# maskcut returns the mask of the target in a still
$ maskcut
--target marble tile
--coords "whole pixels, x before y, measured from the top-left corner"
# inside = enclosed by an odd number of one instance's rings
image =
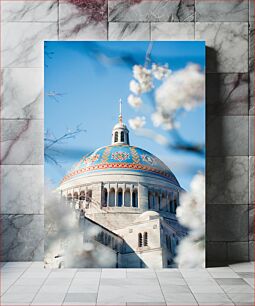
[[[228,298],[226,294],[222,293],[195,293],[195,297],[199,304],[200,305],[234,305],[232,301]]]
[[[249,159],[249,204],[255,205],[254,204],[254,156],[250,156]]]
[[[254,279],[255,273],[253,272],[237,272],[238,275],[246,281],[245,279],[250,278],[250,279]]]
[[[212,0],[208,1],[200,0],[196,0],[196,21],[207,21],[205,22],[214,21],[236,21],[234,22],[240,21],[244,21],[242,22],[248,21],[248,0],[238,0],[224,1],[219,4],[219,0]]]
[[[248,228],[249,232],[249,240],[251,241],[253,240],[254,242],[254,204],[250,205],[249,206],[249,230]]]
[[[254,289],[255,288],[255,284],[253,283],[255,283],[254,279],[254,275],[252,278],[244,278],[245,282]]]
[[[240,276],[232,270],[230,268],[226,267],[218,267],[214,268],[208,268],[211,269],[215,269],[215,271],[209,273],[215,278],[219,278],[217,279],[224,278],[240,278]],[[227,272],[221,271],[218,269],[224,269],[226,268],[231,270],[229,271],[228,269]],[[225,244],[227,244],[226,242]]]
[[[227,261],[229,263],[233,263],[237,262],[248,261],[249,259],[249,242],[228,242],[227,245],[227,252],[228,256]]]
[[[21,261],[42,260],[43,256],[43,248],[44,226],[43,215],[0,215],[1,224],[2,250],[2,260],[7,261]]]
[[[254,21],[254,0],[249,0],[249,19],[251,22]]]
[[[208,271],[206,269],[202,268],[181,268],[179,269],[182,275],[187,282],[190,283],[204,282],[206,280],[210,279],[210,275]]]
[[[249,116],[208,116],[206,124],[207,124],[207,129],[206,134],[207,140],[207,144],[206,148],[207,152],[207,156],[243,156],[248,155],[248,126]]]
[[[248,205],[207,205],[206,215],[207,225],[206,233],[207,241],[228,241],[232,242],[239,241],[248,241]]]
[[[228,293],[228,295],[232,301],[233,301],[235,305],[242,306],[254,305],[254,294],[252,293]]]
[[[164,0],[160,1],[156,0],[130,1],[122,0],[108,0],[108,20],[111,21],[139,22],[151,21],[155,21],[157,22],[162,21],[187,22],[194,21],[194,0],[188,0],[184,1],[178,0],[170,0],[172,1]]]
[[[207,115],[248,115],[248,73],[239,73],[237,74],[233,73],[229,74],[221,73],[208,73],[206,76],[206,105]]]
[[[194,40],[194,24],[192,23],[185,23],[183,22],[177,23],[161,22],[159,23],[152,23],[151,26],[151,39],[154,40]]]
[[[206,293],[214,294],[217,293],[223,293],[223,291],[220,286],[216,285],[206,285],[201,284],[197,285],[191,285],[189,286],[193,294]]]
[[[57,22],[58,14],[58,0],[37,1],[15,0],[10,1],[6,0],[2,0],[1,3],[2,22],[18,21],[29,22],[34,22],[32,21],[41,22]]]
[[[32,302],[33,298],[35,294],[34,292],[28,292],[23,290],[22,292],[16,293],[15,294],[10,290],[8,290],[1,298],[1,303],[2,305],[6,305],[8,303],[19,303],[22,305],[25,303],[29,303]],[[28,305],[30,304],[26,304]]]
[[[129,306],[156,306],[154,305],[161,306],[166,306],[166,303],[165,302],[161,302],[155,301],[153,302],[127,302],[126,305]]]
[[[206,187],[206,200],[208,205],[213,204],[219,205],[222,204],[248,204],[248,187],[249,183],[248,178],[248,157],[236,156],[234,157],[216,158],[212,158],[208,157],[206,163],[207,174]]]
[[[164,295],[165,300],[167,305],[198,305],[197,301],[195,299],[192,293],[179,293],[181,294],[171,293],[165,292]]]
[[[1,214],[43,214],[43,166],[39,166],[33,165],[34,166],[26,165],[22,166],[16,165],[1,165],[1,191]]]
[[[99,283],[87,283],[85,284],[81,282],[72,282],[69,289],[68,288],[68,292],[73,293],[82,293],[80,292],[87,293],[96,293],[98,291],[98,287]]]
[[[75,276],[75,279],[83,279],[87,278],[92,279],[99,279],[101,275],[101,271],[90,271],[90,269],[83,269],[83,271],[78,270],[78,271]]]
[[[254,22],[249,25],[249,98],[250,114],[252,114],[254,115],[254,81]]]
[[[254,116],[250,116],[248,117],[249,119],[249,155],[255,156],[254,155]]]
[[[173,284],[170,286],[167,284],[161,284],[160,286],[163,293],[164,294],[165,292],[170,293],[182,294],[183,293],[191,293],[190,289],[189,288],[186,284],[184,285],[179,285]]]
[[[254,262],[242,262],[238,263],[229,265],[230,268],[237,273],[242,272],[254,272]]]
[[[243,285],[223,285],[221,286],[222,288],[227,294],[232,293],[254,293],[254,289],[250,286],[247,284]]]
[[[255,114],[254,109],[255,105],[254,94],[254,71],[252,70],[249,74],[249,113],[250,115],[254,115]]]
[[[107,278],[105,279],[113,279],[111,278],[117,279],[121,279],[126,278],[127,274],[126,269],[103,269],[101,275],[101,279]]]
[[[78,302],[83,303],[96,303],[97,293],[67,293],[66,297],[65,298],[64,302],[74,303]]]
[[[110,22],[108,28],[108,39],[111,40],[150,40],[150,24],[148,23],[141,23],[121,22]]]
[[[8,119],[43,119],[43,74],[42,69],[38,68],[6,68],[2,70],[2,80],[1,93],[2,103],[1,114],[1,118]]]
[[[132,303],[139,302],[164,302],[164,298],[158,285],[157,287],[136,286],[133,281],[133,285],[129,285],[122,281],[118,286],[100,285],[98,293],[97,304],[102,305],[106,304],[119,305],[119,303],[134,302]]]
[[[3,119],[5,120],[1,120],[1,151],[2,149],[1,163],[7,165],[7,164],[12,165],[22,164],[31,165],[35,164],[39,165],[43,164],[43,120],[7,120]]]
[[[94,14],[98,13],[99,21],[94,21],[84,7],[83,9],[83,3],[75,1],[72,2],[60,1],[59,6],[59,39],[62,40],[107,40],[107,24],[106,20],[102,11],[98,12],[95,11]],[[106,10],[105,15],[106,17]]]
[[[57,40],[57,23],[39,22],[9,22],[2,24],[2,35],[1,40],[3,48],[2,53],[2,61],[1,63],[3,68],[10,67],[14,68],[21,67],[43,67],[43,54],[44,50],[43,45],[43,40]]]
[[[249,241],[249,259],[250,261],[254,261],[254,241]]]
[[[227,262],[227,246],[226,242],[210,242],[206,241],[206,267],[219,266],[219,263],[222,263],[220,264]]]
[[[41,293],[39,292],[35,297],[30,305],[57,305],[62,305],[63,302],[66,294],[65,292],[58,293],[60,292],[54,293],[50,293],[52,294],[46,293]]]
[[[195,40],[205,40],[208,48],[207,51],[207,72],[220,72],[224,73],[237,72],[237,73],[244,72],[248,72],[248,23],[234,22],[233,23],[229,22],[197,22],[195,25]]]

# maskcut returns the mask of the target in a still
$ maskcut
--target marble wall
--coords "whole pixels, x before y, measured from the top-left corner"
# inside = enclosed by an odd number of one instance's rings
[[[207,238],[207,265],[216,265],[253,259],[254,169],[254,92],[253,88],[254,68],[254,15],[253,0],[209,0],[110,0],[97,8],[101,14],[93,14],[82,5],[83,1],[71,1],[47,0],[15,1],[1,0],[1,175],[1,212],[2,260],[41,260],[43,256],[43,237],[44,233],[43,220],[43,40],[202,40],[206,40],[207,50]]]

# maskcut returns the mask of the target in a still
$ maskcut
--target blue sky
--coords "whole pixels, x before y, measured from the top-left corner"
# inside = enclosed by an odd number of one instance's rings
[[[45,162],[45,176],[55,187],[72,166],[84,155],[97,148],[111,143],[111,131],[118,118],[118,101],[121,97],[123,101],[123,119],[127,124],[129,118],[142,115],[148,117],[146,126],[169,137],[172,137],[160,129],[155,129],[150,121],[150,115],[154,108],[153,101],[149,95],[145,96],[143,108],[138,111],[131,108],[126,101],[129,94],[129,83],[132,78],[132,65],[135,63],[143,65],[149,42],[56,42],[45,42],[45,68],[44,72],[45,110],[45,128],[57,137],[63,135],[67,129],[74,130],[78,124],[87,131],[79,133],[76,137],[54,147],[58,152],[54,157],[58,162],[58,166],[53,163]],[[130,129],[130,144],[138,146],[156,155],[169,166],[176,176],[182,187],[188,190],[191,179],[199,171],[204,171],[205,165],[205,158],[191,153],[172,151],[158,144],[151,140],[137,135]],[[153,42],[151,56],[152,62],[163,64],[167,63],[172,71],[183,68],[190,62],[199,64],[204,70],[205,60],[205,51],[204,42],[164,42]],[[179,133],[188,140],[194,142],[205,143],[205,104],[179,117],[180,126]],[[63,94],[55,100],[47,94],[52,91]]]

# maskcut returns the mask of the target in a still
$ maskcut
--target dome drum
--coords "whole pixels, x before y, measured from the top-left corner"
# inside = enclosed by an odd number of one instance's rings
[[[127,245],[127,250],[116,254],[117,261],[119,260],[120,267],[139,267],[144,266],[153,267],[168,267],[172,261],[175,248],[173,244],[185,234],[185,230],[180,227],[176,218],[176,210],[179,204],[179,195],[183,190],[171,170],[158,158],[147,151],[129,144],[129,132],[126,126],[122,121],[121,106],[120,106],[119,122],[114,127],[112,133],[112,144],[99,148],[83,157],[63,179],[58,189],[65,203],[75,210],[80,224],[84,224],[84,238],[87,232],[85,225],[90,223],[97,226],[100,232],[97,241],[103,247],[109,248],[108,238],[118,240],[124,251]],[[112,246],[112,252],[116,249]]]

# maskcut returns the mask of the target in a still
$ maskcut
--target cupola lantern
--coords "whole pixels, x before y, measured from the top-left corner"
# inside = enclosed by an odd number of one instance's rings
[[[112,145],[118,144],[124,144],[129,145],[129,131],[126,125],[124,123],[123,125],[122,110],[122,101],[120,98],[119,103],[119,110],[118,123],[113,127],[112,134]]]

